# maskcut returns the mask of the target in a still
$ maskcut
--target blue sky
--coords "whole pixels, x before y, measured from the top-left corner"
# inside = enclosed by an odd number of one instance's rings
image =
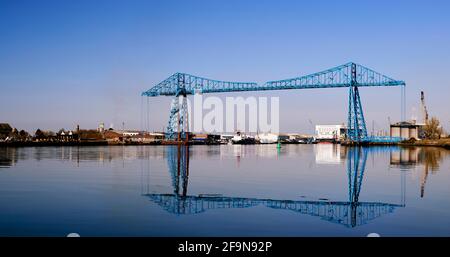
[[[95,128],[100,122],[120,128],[123,121],[130,128],[141,128],[141,93],[175,72],[184,72],[221,80],[261,82],[309,74],[352,61],[359,63],[396,79],[405,80],[407,84],[407,117],[411,118],[413,107],[418,108],[420,90],[424,90],[430,114],[440,118],[446,129],[450,129],[449,100],[450,92],[448,74],[450,63],[450,4],[446,1],[169,1],[43,1],[0,1],[0,122],[10,122],[13,126],[33,131],[38,127],[45,129],[74,128],[78,123],[83,128]],[[312,132],[309,120],[316,124],[338,124],[346,121],[347,107],[347,89],[323,89],[319,90],[294,90],[257,93],[256,96],[280,96],[280,127],[281,131],[299,131]],[[387,129],[388,115],[393,122],[400,118],[400,88],[362,88],[361,95],[369,130],[373,120],[376,129]],[[169,111],[170,97],[150,98],[150,130],[161,130],[166,124]],[[248,97],[256,93],[244,93]]]

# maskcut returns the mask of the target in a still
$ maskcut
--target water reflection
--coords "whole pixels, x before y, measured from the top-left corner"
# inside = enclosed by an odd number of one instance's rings
[[[346,148],[344,147],[341,148],[341,145],[337,144],[333,144],[329,143],[331,144],[317,144],[314,146],[315,158],[315,162],[318,164],[339,164],[343,163],[346,158],[346,151],[341,150]]]
[[[425,194],[425,188],[426,184],[429,174],[436,174],[439,169],[441,163],[444,158],[448,153],[448,151],[433,147],[404,147],[406,148],[401,148],[397,151],[390,151],[390,164],[395,167],[398,167],[404,170],[407,170],[421,166],[420,179],[420,196],[423,198]]]
[[[442,162],[450,151],[441,148],[431,147],[371,147],[355,156],[355,151],[350,148],[335,144],[319,144],[312,146],[304,147],[293,145],[287,145],[278,150],[275,145],[254,145],[248,146],[244,145],[206,146],[190,146],[196,150],[194,155],[191,151],[179,150],[170,150],[174,147],[158,146],[111,146],[89,147],[27,147],[23,148],[7,147],[0,147],[0,169],[17,165],[20,161],[31,159],[39,161],[58,159],[62,161],[74,162],[78,165],[82,162],[93,162],[106,163],[121,159],[125,165],[127,160],[145,160],[149,159],[160,160],[168,160],[170,166],[169,170],[174,170],[178,160],[178,155],[187,155],[180,159],[182,166],[188,167],[189,158],[204,159],[214,158],[227,159],[234,159],[238,168],[241,160],[250,157],[262,158],[266,159],[284,157],[298,157],[310,153],[312,147],[314,152],[315,161],[316,165],[338,165],[347,163],[354,172],[360,166],[364,172],[365,159],[368,157],[366,151],[370,151],[372,157],[378,153],[384,154],[388,152],[390,159],[390,166],[404,171],[413,170],[413,177],[417,171],[420,189],[419,195],[423,198],[426,192],[426,185],[431,176],[437,173]],[[186,177],[188,173],[184,174],[181,170],[180,174]],[[352,162],[358,159],[359,165]],[[350,179],[349,184],[356,181]],[[174,175],[173,180],[179,179]]]
[[[172,179],[173,194],[160,194],[148,193],[144,195],[159,205],[168,212],[179,215],[195,214],[214,209],[245,208],[261,205],[270,208],[282,210],[288,210],[300,213],[319,217],[323,220],[343,225],[347,227],[353,227],[365,224],[381,216],[392,212],[398,207],[404,207],[404,201],[400,204],[377,202],[359,202],[359,196],[362,188],[362,184],[364,177],[365,168],[368,152],[371,148],[355,147],[347,148],[341,148],[343,152],[338,155],[346,156],[347,162],[348,190],[348,201],[306,201],[263,199],[256,198],[234,197],[229,197],[211,194],[194,196],[188,194],[189,168],[189,146],[167,146],[166,151],[169,172]],[[337,149],[330,148],[333,152]]]
[[[15,165],[17,161],[17,148],[0,147],[0,168],[7,168]]]

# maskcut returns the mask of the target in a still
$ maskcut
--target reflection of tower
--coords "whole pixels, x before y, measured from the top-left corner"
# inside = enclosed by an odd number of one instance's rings
[[[187,192],[188,181],[189,169],[189,146],[185,145],[172,145],[166,147],[168,156],[167,158],[169,170],[172,178],[172,185],[174,189],[174,194],[178,196],[186,196]],[[182,191],[180,195],[180,178],[181,179]]]
[[[365,168],[365,164],[367,159],[367,148],[359,147],[349,148],[347,163],[349,194],[350,209],[349,209],[351,217],[351,225],[352,227],[356,226],[357,220],[357,214],[359,202],[359,196]]]

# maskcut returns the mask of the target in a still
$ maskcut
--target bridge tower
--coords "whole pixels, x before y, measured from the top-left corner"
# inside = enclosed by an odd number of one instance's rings
[[[367,138],[367,132],[366,125],[363,113],[363,110],[360,97],[358,88],[357,75],[357,68],[355,63],[351,63],[351,79],[349,89],[349,100],[348,119],[347,136],[350,141],[357,143],[361,142]]]
[[[187,95],[185,85],[185,78],[184,74],[178,73],[177,76],[177,84],[176,93],[174,99],[172,100],[170,114],[168,124],[166,131],[166,138],[170,140],[175,140],[179,142],[187,142],[188,138],[189,128],[189,122],[187,100]]]

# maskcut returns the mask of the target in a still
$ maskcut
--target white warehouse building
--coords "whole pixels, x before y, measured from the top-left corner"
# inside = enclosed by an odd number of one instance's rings
[[[344,125],[317,125],[316,124],[315,129],[316,136],[318,140],[338,140],[342,139],[345,135],[346,131],[346,126]]]

